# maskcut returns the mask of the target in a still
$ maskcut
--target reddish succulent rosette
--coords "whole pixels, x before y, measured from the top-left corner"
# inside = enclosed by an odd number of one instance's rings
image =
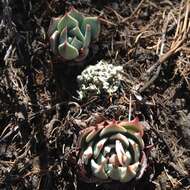
[[[127,182],[139,178],[143,174],[146,163],[146,157],[143,151],[144,147],[144,143],[142,138],[144,133],[143,127],[137,118],[133,119],[135,120],[129,121],[126,120],[122,121],[105,121],[100,123],[95,126],[89,127],[81,131],[79,138],[78,144],[80,151],[78,163],[79,169],[79,175],[81,179],[87,182],[108,182],[112,181]]]

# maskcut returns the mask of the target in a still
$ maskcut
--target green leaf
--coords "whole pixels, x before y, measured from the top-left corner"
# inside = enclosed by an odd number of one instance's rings
[[[77,49],[73,46],[66,42],[58,46],[58,49],[59,53],[64,59],[69,60],[76,59],[79,55],[79,53]]]
[[[56,54],[57,54],[58,51],[57,46],[59,39],[59,33],[60,32],[56,31],[51,35],[50,40],[50,47],[53,53]]]
[[[71,17],[67,12],[60,20],[58,23],[57,27],[59,32],[61,32],[66,26],[68,30],[69,30],[77,26],[78,24],[78,22],[75,18]]]
[[[83,48],[87,48],[89,46],[91,39],[91,25],[87,24],[86,27],[84,41]]]
[[[113,133],[123,132],[127,132],[127,130],[125,128],[116,126],[114,124],[112,125],[111,125],[107,127],[104,128],[100,133],[100,137],[102,137],[106,135],[115,132]]]
[[[67,42],[67,27],[65,27],[60,34],[59,40],[59,44],[63,44],[63,43]]]
[[[142,134],[143,133],[141,128],[139,126],[135,125],[127,125],[123,126],[124,128],[133,133],[138,133]]]
[[[51,19],[47,34],[48,34],[49,38],[57,29],[57,25],[60,19],[59,17],[57,18],[53,18]]]
[[[83,33],[85,33],[87,23],[88,24],[92,27],[91,28],[92,36],[91,35],[92,39],[92,40],[96,40],[98,38],[100,31],[100,23],[98,19],[98,17],[85,17],[82,24],[81,28]]]
[[[77,26],[70,31],[69,34],[73,36],[76,36],[80,41],[84,42],[84,36],[79,28],[78,24]]]
[[[68,14],[74,18],[79,22],[79,25],[80,27],[84,18],[84,16],[77,10],[72,6]]]
[[[71,43],[71,45],[78,49],[79,51],[81,49],[83,44],[82,43],[82,42],[75,37],[74,37]]]
[[[144,133],[144,131],[143,127],[139,121],[139,120],[137,117],[135,118],[134,119],[130,121],[126,120],[128,121],[125,120],[120,122],[119,125],[120,126],[124,127],[125,128],[129,131],[133,132],[134,133],[139,133],[141,136],[142,137]]]

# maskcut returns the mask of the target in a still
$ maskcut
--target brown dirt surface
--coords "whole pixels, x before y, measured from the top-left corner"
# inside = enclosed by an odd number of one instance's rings
[[[75,0],[24,0],[20,1],[12,0],[1,0],[0,5],[0,190],[8,190],[41,189],[50,190],[55,189],[60,190],[89,189],[93,190],[122,189],[149,190],[190,190],[190,184],[190,0],[184,0]],[[128,117],[130,104],[132,106],[131,113],[133,117],[138,116],[140,120],[146,122],[144,139],[148,161],[148,166],[143,176],[140,180],[124,184],[115,183],[107,184],[91,184],[85,183],[78,178],[76,170],[77,151],[76,144],[80,130],[103,119],[119,119]],[[71,5],[87,15],[95,15],[100,16],[102,24],[101,34],[97,46],[91,48],[90,56],[85,60],[84,64],[78,65],[60,64],[51,53],[46,32],[51,18],[62,15],[68,10]],[[94,64],[101,59],[105,59],[110,63],[124,66],[124,80],[119,90],[111,96],[105,94],[82,101],[77,98],[77,87],[76,77],[88,64]]]

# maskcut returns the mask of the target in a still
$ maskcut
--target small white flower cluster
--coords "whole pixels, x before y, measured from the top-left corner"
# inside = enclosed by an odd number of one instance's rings
[[[121,79],[122,81],[122,76],[121,72],[123,72],[123,67],[121,66],[117,66],[110,64],[103,60],[100,61],[100,62],[95,65],[92,65],[86,68],[77,78],[79,85],[79,92],[78,90],[79,98],[81,99],[96,95],[100,95],[103,91],[111,95],[112,94],[118,90]]]

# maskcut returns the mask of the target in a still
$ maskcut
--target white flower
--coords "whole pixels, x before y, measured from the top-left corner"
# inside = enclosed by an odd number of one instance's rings
[[[121,66],[117,66],[110,64],[105,61],[101,60],[100,62],[95,65],[92,65],[86,68],[77,78],[79,85],[79,89],[78,93],[79,93],[81,99],[84,98],[86,98],[95,95],[99,95],[102,91],[106,92],[111,95],[112,94],[118,90],[119,86],[119,81],[123,80],[122,79],[121,71],[122,73],[123,71],[123,67]]]

